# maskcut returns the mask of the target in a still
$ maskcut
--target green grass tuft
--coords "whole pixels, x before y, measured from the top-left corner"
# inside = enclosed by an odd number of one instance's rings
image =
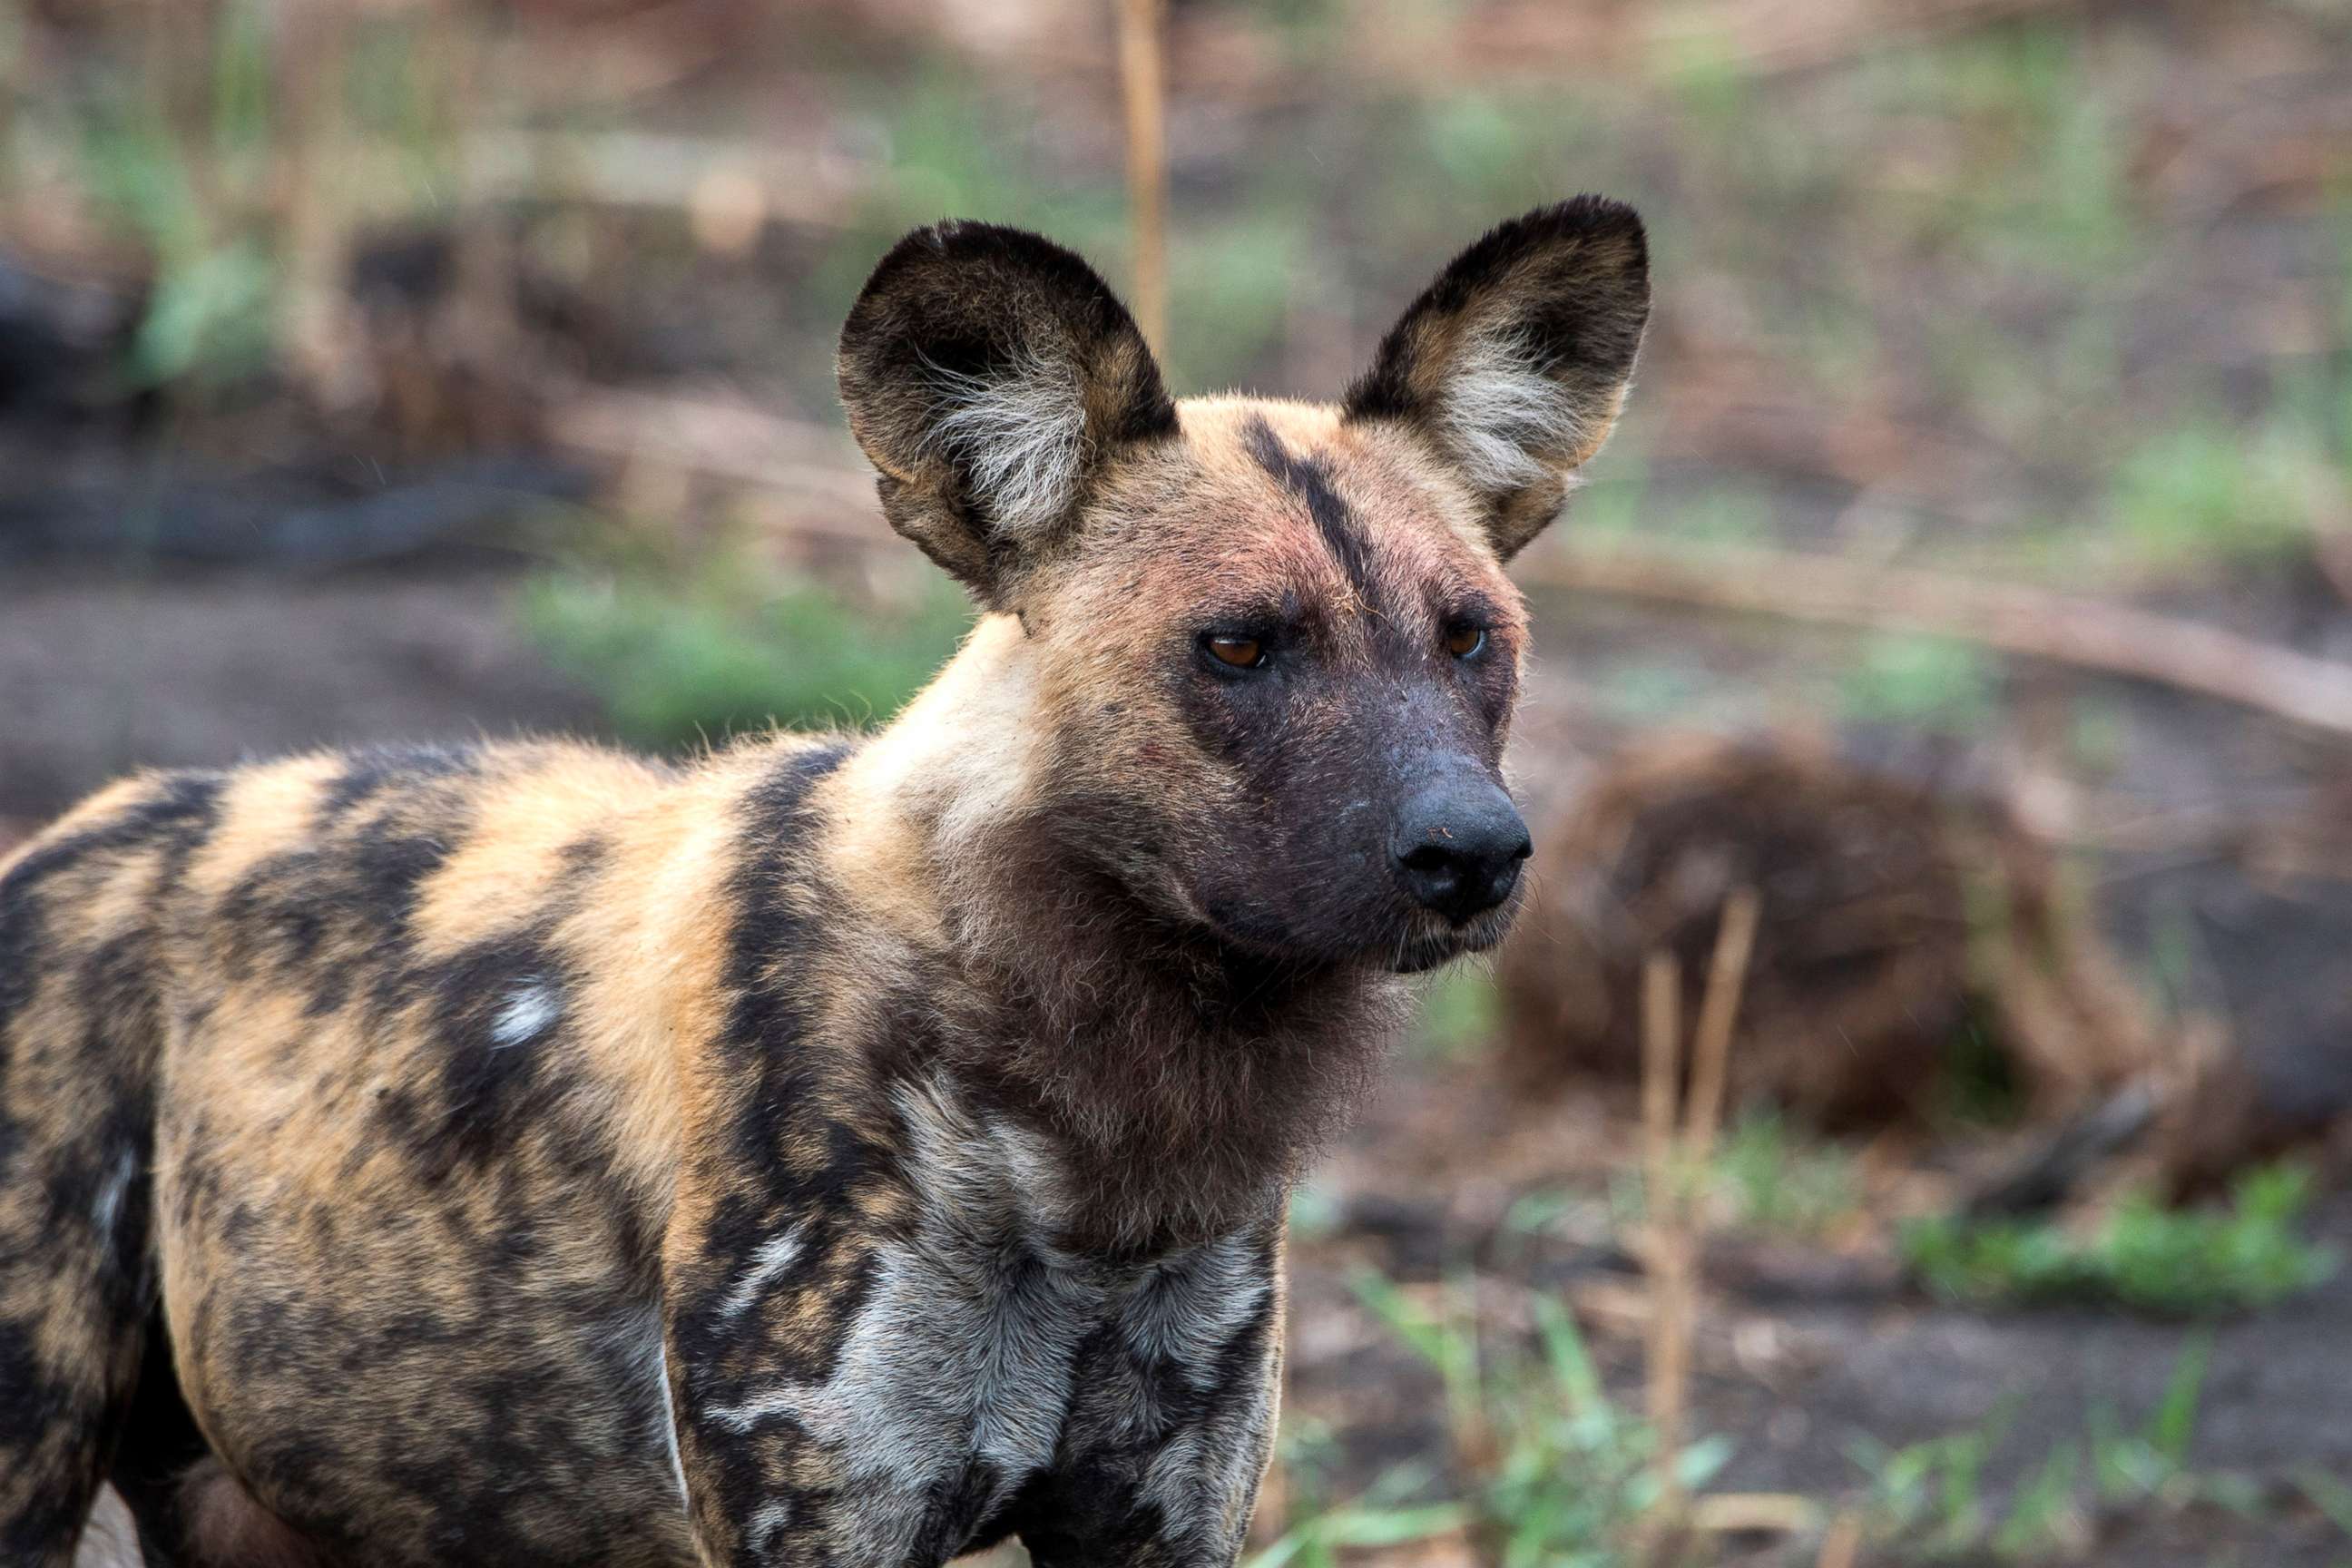
[[[1637,1546],[1640,1523],[1659,1500],[1655,1429],[1612,1402],[1568,1310],[1548,1294],[1532,1297],[1533,1343],[1489,1343],[1456,1293],[1433,1311],[1377,1275],[1365,1275],[1357,1283],[1359,1297],[1387,1329],[1436,1370],[1444,1384],[1454,1447],[1453,1495],[1431,1498],[1427,1481],[1410,1485],[1402,1472],[1360,1504],[1310,1512],[1275,1546],[1253,1560],[1251,1568],[1334,1562],[1327,1551],[1337,1544],[1397,1543],[1464,1530],[1492,1568],[1626,1568],[1642,1560]],[[1710,1480],[1729,1457],[1728,1445],[1712,1437],[1687,1445],[1674,1458],[1676,1478],[1694,1491]]]
[[[1808,1141],[1797,1133],[1779,1112],[1767,1110],[1744,1116],[1727,1131],[1715,1154],[1709,1185],[1729,1209],[1730,1223],[1741,1228],[1797,1237],[1819,1237],[1855,1212],[1861,1202],[1861,1189],[1852,1155],[1842,1147]]]

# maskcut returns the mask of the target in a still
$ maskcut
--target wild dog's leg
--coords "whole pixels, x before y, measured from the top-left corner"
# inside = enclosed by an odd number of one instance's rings
[[[838,1352],[844,1319],[867,1288],[873,1262],[861,1217],[890,1161],[878,1138],[861,1132],[810,1058],[811,1007],[793,979],[814,921],[809,879],[809,789],[840,760],[838,751],[813,751],[794,759],[746,799],[742,857],[728,884],[735,906],[724,915],[728,1011],[718,1026],[728,1044],[696,1053],[683,1089],[689,1127],[663,1250],[663,1336],[679,1471],[697,1551],[706,1564],[748,1565],[788,1560],[863,1567],[824,1548],[815,1497],[828,1479],[794,1399],[824,1381]]]
[[[75,1568],[145,1568],[145,1561],[139,1541],[137,1523],[120,1493],[109,1487],[101,1489],[81,1537],[73,1561]]]
[[[1013,1523],[1038,1568],[1087,1568],[1114,1562],[1127,1568],[1226,1568],[1239,1559],[1272,1445],[1278,1413],[1283,1314],[1279,1237],[1234,1237],[1171,1258],[1137,1291],[1121,1314],[1117,1328],[1079,1367],[1068,1436],[1055,1470],[1025,1491]]]
[[[824,1549],[831,1481],[803,1395],[823,1386],[824,1333],[814,1300],[783,1307],[791,1325],[774,1334],[749,1311],[733,1313],[725,1291],[682,1303],[667,1321],[668,1365],[681,1477],[696,1548],[709,1568],[740,1568],[802,1560],[840,1564],[842,1568],[899,1568],[897,1563],[866,1564]],[[815,1265],[856,1299],[856,1278],[825,1258]],[[781,1233],[769,1258],[783,1258],[799,1248],[798,1236]],[[757,1294],[759,1254],[739,1274],[745,1293]]]
[[[0,868],[0,1562],[26,1568],[63,1568],[71,1559],[103,1479],[135,1382],[153,1291],[149,1209],[152,1083],[163,1026],[157,1001],[158,895],[210,822],[215,786],[208,778],[180,776],[110,791]]]
[[[320,1568],[321,1560],[308,1542],[260,1505],[217,1459],[208,1458],[198,1464],[184,1479],[181,1507],[185,1518],[190,1560],[194,1568]]]
[[[734,1568],[939,1568],[1019,1478],[1049,1461],[1081,1325],[1075,1314],[1012,1346],[999,1326],[1020,1319],[1019,1303],[1058,1289],[1037,1264],[962,1246],[947,1227],[972,1212],[904,1184],[903,1170],[924,1155],[813,1075],[753,1071],[759,1086],[741,1100],[735,1135],[774,1152],[756,1163],[723,1148],[724,1176],[690,1153],[667,1241],[665,1293],[669,1369],[682,1470],[696,1541],[706,1563]]]
[[[835,1143],[825,1173],[786,1192],[730,1191],[701,1218],[672,1226],[667,1264],[666,1339],[681,1472],[695,1540],[705,1563],[738,1568],[757,1564],[822,1563],[833,1568],[908,1568],[920,1531],[920,1497],[887,1508],[873,1486],[852,1497],[843,1466],[844,1430],[857,1425],[870,1431],[891,1417],[882,1397],[847,1398],[839,1373],[882,1268],[858,1210],[864,1168],[875,1156],[845,1133]]]

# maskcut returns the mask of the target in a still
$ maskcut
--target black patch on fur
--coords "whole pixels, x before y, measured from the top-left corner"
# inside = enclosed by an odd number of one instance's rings
[[[805,1213],[824,1220],[871,1169],[877,1153],[839,1125],[828,1129],[827,1158],[813,1177],[795,1178],[775,1160],[776,1148],[814,1097],[821,1067],[803,1047],[811,1023],[793,986],[803,959],[818,938],[824,890],[812,884],[808,839],[817,825],[807,810],[807,795],[850,753],[847,745],[813,748],[786,757],[743,800],[742,858],[728,885],[736,913],[729,936],[725,984],[731,1001],[722,1049],[741,1063],[728,1160],[743,1170],[770,1173],[769,1184],[758,1193],[731,1192],[722,1200],[702,1241],[705,1257],[722,1268],[743,1259],[780,1228],[782,1215]],[[690,1310],[678,1314],[681,1333],[691,1337],[705,1317]]]
[[[323,896],[330,863],[318,851],[302,849],[268,857],[256,865],[222,897],[216,914],[226,935],[231,977],[242,977],[255,960],[268,955],[281,973],[297,973],[308,969],[326,934],[331,904]]]
[[[788,756],[745,796],[742,825],[743,856],[728,887],[737,914],[729,939],[725,982],[730,999],[727,1045],[753,1062],[761,1090],[742,1110],[736,1128],[737,1152],[748,1161],[764,1164],[774,1147],[772,1120],[790,1110],[790,1098],[765,1090],[788,1090],[792,1075],[806,1069],[799,1047],[809,1025],[803,1006],[791,989],[791,960],[810,949],[824,892],[811,884],[807,840],[814,824],[805,806],[810,791],[849,754],[847,745],[812,748]]]
[[[0,1391],[6,1391],[11,1397],[0,1403],[0,1437],[28,1447],[43,1433],[51,1419],[72,1405],[69,1391],[47,1374],[34,1346],[33,1325],[20,1320],[0,1320]]]
[[[222,898],[213,922],[224,937],[228,975],[241,980],[261,965],[302,994],[308,1016],[323,1016],[343,1008],[357,989],[379,1011],[395,1008],[415,994],[411,974],[399,963],[422,886],[463,843],[469,826],[466,796],[435,787],[435,781],[472,770],[478,763],[469,752],[372,752],[340,783],[346,804],[332,810],[322,801],[317,843],[267,858],[253,867]],[[411,778],[397,772],[395,764],[416,760],[423,771]],[[373,815],[362,815],[361,801],[383,803]]]
[[[342,773],[320,795],[317,816],[321,827],[332,826],[379,794],[387,784],[450,776],[473,772],[479,761],[472,752],[436,746],[370,747],[352,753]]]
[[[1254,461],[1306,505],[1326,544],[1340,566],[1352,588],[1369,602],[1373,596],[1370,542],[1357,526],[1349,507],[1334,488],[1328,464],[1318,457],[1297,457],[1290,453],[1264,417],[1253,416],[1244,426],[1244,439]]]
[[[596,873],[609,859],[611,847],[603,835],[592,832],[565,843],[559,851],[566,883],[575,883]]]
[[[371,918],[390,932],[404,931],[413,917],[418,891],[424,880],[439,868],[456,846],[452,835],[396,830],[387,823],[376,822],[362,831],[350,851],[353,879],[351,893],[355,908],[369,910]]]

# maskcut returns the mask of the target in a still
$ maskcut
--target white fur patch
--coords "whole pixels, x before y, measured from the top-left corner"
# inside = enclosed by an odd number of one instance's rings
[[[1085,409],[1078,382],[1070,367],[1032,357],[996,375],[979,375],[927,365],[936,401],[932,437],[963,465],[975,497],[999,528],[1016,537],[1039,533],[1065,514],[1076,499],[1085,450]]]
[[[859,1500],[841,1511],[837,1547],[856,1561],[895,1562],[907,1557],[929,1497],[976,1458],[993,1466],[1000,1490],[991,1509],[1052,1459],[1066,1415],[1073,1357],[1104,1311],[1104,1290],[1027,1237],[1032,1204],[1048,1198],[1034,1152],[1006,1131],[982,1128],[955,1109],[942,1090],[907,1090],[900,1101],[914,1135],[909,1162],[929,1201],[910,1237],[878,1249],[871,1288],[827,1379],[774,1384],[709,1415],[737,1433],[787,1420],[825,1434],[844,1466],[845,1496]],[[789,1234],[763,1247],[721,1310],[755,1300],[769,1271],[789,1267]]]
[[[142,1568],[144,1562],[133,1518],[122,1497],[110,1484],[101,1487],[72,1560],[72,1568]]]
[[[1437,423],[1456,460],[1478,489],[1499,495],[1517,491],[1554,477],[1564,455],[1582,449],[1587,436],[1573,398],[1545,372],[1536,353],[1522,341],[1506,334],[1486,334],[1467,343],[1441,395]]]
[[[648,1365],[659,1415],[658,1441],[682,1505],[688,1501],[688,1492],[679,1448],[670,1388],[667,1353],[659,1313],[651,1313],[640,1331],[640,1344],[649,1346],[649,1352],[641,1350],[640,1356]]]
[[[102,1181],[92,1205],[92,1217],[97,1229],[103,1237],[111,1236],[121,1216],[121,1212],[131,1184],[136,1174],[138,1163],[135,1153],[125,1152]]]
[[[793,1227],[761,1244],[753,1254],[751,1263],[720,1308],[722,1315],[730,1318],[741,1316],[759,1301],[772,1285],[786,1271],[800,1254],[801,1245],[797,1227]]]
[[[517,986],[509,996],[491,1029],[491,1043],[496,1047],[509,1047],[522,1044],[541,1033],[555,1022],[560,1011],[560,1002],[554,989],[543,980]]]

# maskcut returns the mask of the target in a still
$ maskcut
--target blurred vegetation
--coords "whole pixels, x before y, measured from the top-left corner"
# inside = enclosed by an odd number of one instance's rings
[[[885,721],[950,655],[972,618],[964,594],[942,577],[926,574],[903,604],[862,605],[835,588],[772,569],[738,552],[599,572],[574,569],[539,576],[520,597],[523,623],[556,662],[597,691],[616,731],[633,744],[674,751],[768,727],[860,727]]]
[[[1987,723],[1998,710],[1997,665],[1980,647],[1953,640],[1923,637],[1881,636],[1865,640],[1842,679],[1841,709],[1845,719],[1864,722],[1906,723],[1929,731],[1969,732]]]
[[[1420,1004],[1413,1046],[1418,1053],[1436,1060],[1464,1060],[1492,1040],[1499,1017],[1500,1003],[1490,970],[1481,963],[1458,963],[1417,980],[1415,986]]]
[[[1715,1154],[1710,1184],[1736,1228],[1816,1238],[1855,1215],[1863,1193],[1851,1153],[1841,1146],[1817,1142],[1798,1130],[1779,1111],[1765,1109],[1747,1114],[1727,1129]]]
[[[2305,1239],[2299,1227],[2313,1194],[2313,1174],[2302,1165],[2283,1164],[2245,1171],[2235,1183],[2226,1209],[2169,1209],[2145,1194],[2118,1202],[2089,1235],[2078,1235],[2048,1221],[1968,1221],[1942,1215],[1911,1222],[1901,1232],[1900,1247],[1906,1267],[1925,1288],[1946,1299],[1977,1304],[2069,1302],[2121,1307],[2160,1315],[2205,1316],[2262,1308],[2327,1279],[2339,1261],[2331,1250]]]
[[[2200,1331],[2187,1339],[2158,1401],[2142,1426],[2127,1429],[2105,1405],[2092,1409],[2081,1437],[2062,1437],[2024,1471],[2003,1508],[1986,1475],[2012,1423],[2013,1406],[2006,1404],[1979,1425],[1893,1449],[1864,1436],[1851,1444],[1848,1456],[1867,1479],[1869,1519],[1876,1537],[1928,1561],[2035,1561],[2076,1552],[2096,1535],[2092,1518],[2097,1510],[2153,1503],[2176,1509],[2204,1501],[2251,1510],[2261,1507],[2259,1489],[2235,1474],[2196,1471],[2189,1462],[2211,1349],[2210,1336]]]
[[[1710,1226],[1737,1233],[1818,1240],[1861,1215],[1864,1195],[1851,1150],[1805,1132],[1777,1110],[1763,1108],[1747,1111],[1724,1130],[1704,1167],[1687,1174]],[[1632,1245],[1652,1221],[1643,1173],[1630,1167],[1612,1174],[1609,1199],[1611,1223],[1621,1238]],[[1565,1194],[1520,1200],[1506,1225],[1523,1231],[1539,1229],[1548,1219],[1577,1212],[1578,1204]]]
[[[2323,337],[2225,364],[2179,338],[2182,278],[2148,258],[2200,239],[2142,166],[2167,86],[2161,61],[2126,26],[2035,14],[1949,34],[1895,35],[1814,73],[1758,70],[1738,31],[1687,31],[1612,68],[1472,72],[1389,59],[1318,88],[1227,102],[1213,81],[1179,79],[1176,188],[1170,373],[1180,393],[1233,385],[1328,395],[1430,261],[1499,216],[1581,188],[1624,193],[1651,215],[1664,297],[1678,302],[1625,434],[1576,513],[1578,527],[1764,543],[1803,523],[1769,461],[1718,465],[1703,479],[1654,472],[1650,450],[1681,384],[1720,376],[1811,410],[1823,426],[1872,411],[2014,458],[2002,527],[1931,528],[1916,545],[2073,580],[2086,566],[2126,575],[2265,563],[2297,552],[2341,500],[2352,422],[2352,171],[2286,169],[2280,180],[2320,179],[2321,230],[2304,270],[2334,292]],[[42,91],[18,89],[0,150],[0,189],[75,197],[151,265],[154,282],[124,373],[136,384],[211,386],[245,379],[282,351],[304,177],[288,153],[320,137],[383,177],[335,197],[331,221],[370,231],[460,221],[467,211],[467,149],[487,134],[518,130],[578,142],[582,161],[630,118],[626,103],[532,69],[530,52],[484,26],[497,66],[453,67],[447,23],[422,5],[359,15],[344,53],[320,65],[321,108],[287,101],[271,9],[257,0],[190,9],[162,47],[100,47]],[[846,160],[863,173],[842,209],[815,223],[780,222],[738,256],[709,255],[691,238],[692,193],[629,211],[579,202],[558,157],[501,200],[524,258],[553,275],[632,288],[646,301],[714,300],[703,350],[782,384],[809,416],[833,417],[827,343],[873,256],[909,225],[958,212],[1035,226],[1118,267],[1127,244],[1118,151],[1055,69],[987,69],[938,41],[883,37],[829,6],[742,46],[824,68],[796,79],[798,121],[824,128],[795,158]],[[1333,0],[1188,12],[1262,58],[1302,67],[1345,50],[1366,18]],[[757,103],[721,71],[698,116],[715,156],[761,144]],[[726,330],[741,305],[715,296],[765,289],[764,318],[794,340]],[[1443,34],[1463,18],[1380,12],[1381,25]],[[1941,481],[1925,487],[1931,510],[1967,501]],[[1887,484],[1917,490],[1898,451]]]

